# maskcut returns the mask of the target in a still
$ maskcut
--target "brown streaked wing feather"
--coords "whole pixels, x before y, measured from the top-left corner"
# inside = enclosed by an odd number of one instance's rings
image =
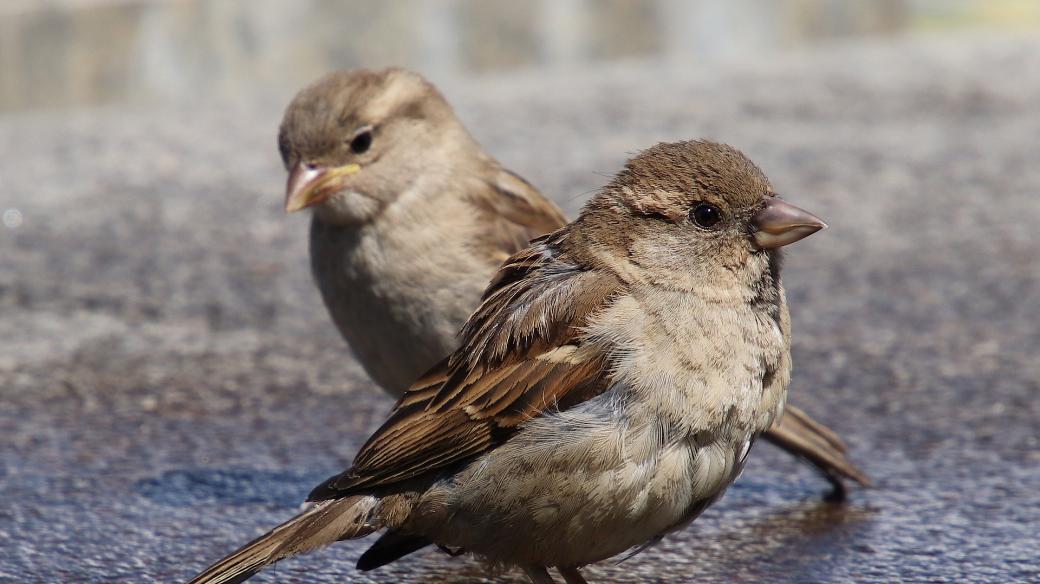
[[[531,240],[561,228],[568,222],[559,207],[545,197],[532,185],[518,175],[499,166],[492,161],[493,169],[488,178],[482,181],[481,188],[473,190],[471,198],[479,214],[479,219],[487,226],[479,243],[482,250],[490,250],[492,262],[499,263],[507,260],[509,256],[526,248]]]
[[[602,393],[608,385],[606,355],[582,346],[582,329],[591,315],[611,301],[619,287],[614,275],[581,268],[556,259],[555,247],[561,232],[541,239],[534,247],[518,254],[501,269],[486,294],[486,298],[462,331],[463,347],[424,376],[401,398],[388,420],[360,450],[351,469],[327,481],[311,492],[310,500],[322,500],[396,483],[462,462],[503,443],[524,421],[548,411],[564,410]]]

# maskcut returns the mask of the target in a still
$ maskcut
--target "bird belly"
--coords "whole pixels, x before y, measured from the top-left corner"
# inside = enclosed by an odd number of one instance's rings
[[[440,544],[464,548],[493,563],[552,566],[580,566],[619,554],[635,546],[644,545],[687,523],[721,495],[739,472],[738,454],[727,440],[698,445],[691,439],[673,436],[655,420],[611,409],[609,392],[573,410],[533,420],[505,445],[479,458],[455,476],[436,484],[425,494],[410,518],[409,529],[421,532]]]

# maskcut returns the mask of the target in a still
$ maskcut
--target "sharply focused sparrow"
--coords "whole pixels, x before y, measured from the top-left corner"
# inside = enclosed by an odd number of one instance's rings
[[[278,137],[281,156],[290,173],[285,209],[314,208],[310,242],[313,273],[331,317],[369,375],[390,394],[398,397],[417,377],[457,347],[459,329],[479,303],[480,295],[502,261],[527,245],[529,240],[562,227],[566,221],[561,211],[527,182],[502,167],[477,144],[436,89],[416,73],[398,70],[335,72],[300,92],[288,108]],[[790,405],[780,424],[766,433],[765,439],[814,464],[834,484],[836,496],[844,495],[843,476],[867,484],[867,478],[845,457],[845,444],[831,431]]]
[[[236,582],[275,561],[337,541],[387,530],[357,562],[361,570],[376,568],[432,543],[471,552],[491,565],[521,567],[536,584],[553,582],[546,569],[557,567],[569,583],[584,582],[577,568],[650,543],[687,524],[720,497],[738,475],[756,438],[781,415],[791,371],[789,317],[780,278],[780,248],[826,227],[818,218],[777,197],[763,173],[738,150],[713,142],[693,141],[658,145],[639,154],[585,206],[577,219],[512,256],[497,272],[462,331],[458,348],[405,393],[381,428],[362,447],[351,468],[312,490],[313,507],[211,567],[194,582]]]

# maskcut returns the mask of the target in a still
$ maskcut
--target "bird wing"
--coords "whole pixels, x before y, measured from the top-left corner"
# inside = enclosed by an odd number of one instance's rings
[[[541,194],[534,186],[518,175],[501,167],[491,160],[492,171],[472,189],[470,199],[477,211],[483,224],[487,226],[479,237],[482,250],[489,250],[496,265],[502,263],[512,255],[526,248],[531,240],[559,229],[567,223],[566,217],[558,206]]]
[[[562,411],[604,392],[608,384],[607,373],[609,366],[604,351],[583,344],[583,329],[592,315],[611,302],[621,286],[613,275],[604,271],[584,268],[554,260],[552,236],[537,240],[535,246],[516,255],[501,268],[486,293],[484,301],[464,327],[461,348],[420,379],[398,402],[389,418],[362,447],[349,470],[326,481],[311,493],[309,500],[324,500],[403,481],[468,460],[501,444],[527,420],[549,411]]]

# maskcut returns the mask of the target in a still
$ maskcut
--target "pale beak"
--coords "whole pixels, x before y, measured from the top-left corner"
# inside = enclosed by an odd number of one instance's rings
[[[288,179],[286,190],[285,211],[289,213],[321,203],[343,188],[340,178],[359,172],[361,167],[357,164],[349,164],[337,167],[316,167],[299,162],[291,169]]]
[[[765,207],[753,216],[751,223],[755,230],[752,236],[753,244],[759,249],[775,249],[793,243],[827,227],[823,221],[814,215],[775,196],[768,199]]]

